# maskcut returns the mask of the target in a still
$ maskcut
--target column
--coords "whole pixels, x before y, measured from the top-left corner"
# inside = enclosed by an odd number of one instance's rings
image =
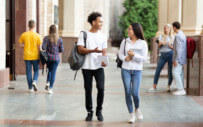
[[[165,24],[171,24],[175,21],[177,21],[181,22],[182,10],[182,0],[159,0],[158,11],[158,30],[157,35],[159,35],[163,33],[163,28]]]
[[[183,19],[182,24],[182,29],[186,34],[187,35],[196,35],[200,34],[202,30],[203,20],[202,11],[203,13],[203,1],[201,0],[186,0],[186,1],[184,0],[183,3],[183,12],[182,21]]]
[[[84,26],[83,22],[84,12],[84,0],[61,0],[59,1],[60,11],[60,26],[61,24],[60,28],[59,26],[60,30],[59,32],[62,37],[78,37],[80,31],[83,30],[83,26]]]

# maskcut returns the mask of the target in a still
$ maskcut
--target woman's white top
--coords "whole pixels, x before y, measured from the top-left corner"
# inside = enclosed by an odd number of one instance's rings
[[[123,69],[132,70],[143,70],[143,64],[146,60],[147,62],[148,49],[147,42],[144,40],[138,39],[134,44],[129,37],[128,39],[127,37],[126,42],[126,47],[125,44],[125,38],[121,43],[119,53],[119,58],[123,61],[122,66]],[[132,50],[134,53],[135,54],[132,60],[130,61],[125,61],[125,59],[128,55],[127,51]],[[125,48],[125,56],[124,53],[124,46]]]

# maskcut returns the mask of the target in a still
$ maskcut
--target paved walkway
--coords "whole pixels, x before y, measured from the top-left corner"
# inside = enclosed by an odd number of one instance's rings
[[[47,126],[58,126],[79,127],[83,126],[92,127],[203,127],[203,97],[187,96],[174,96],[170,93],[164,91],[167,84],[166,71],[162,71],[162,77],[159,82],[158,93],[150,94],[145,91],[152,86],[155,69],[155,65],[147,63],[144,66],[143,76],[140,93],[141,97],[141,107],[144,117],[143,121],[137,121],[133,124],[128,124],[127,121],[129,116],[125,102],[124,94],[124,90],[121,78],[120,69],[117,69],[113,56],[110,65],[105,70],[106,83],[104,107],[103,108],[104,122],[98,122],[95,115],[92,122],[85,122],[84,119],[86,115],[84,96],[83,80],[81,72],[78,73],[76,81],[73,82],[74,72],[70,70],[68,64],[61,64],[58,70],[54,90],[54,94],[50,95],[47,92],[44,88],[45,86],[46,76],[42,76],[40,70],[39,83],[39,91],[34,93],[27,93],[27,84],[25,76],[17,76],[17,82],[11,82],[11,85],[15,85],[15,89],[11,90],[4,88],[0,89],[0,127],[15,127],[20,126],[24,127],[38,126],[42,127]],[[94,85],[93,95],[94,101],[94,110],[96,106],[96,93],[95,82]],[[173,84],[173,90],[176,88]]]

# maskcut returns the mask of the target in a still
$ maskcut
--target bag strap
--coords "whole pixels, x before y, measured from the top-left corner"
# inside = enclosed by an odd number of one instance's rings
[[[125,52],[126,44],[126,40],[125,38],[124,50],[124,55],[125,57]]]
[[[84,43],[84,48],[86,48],[86,46],[87,34],[85,31],[80,31],[83,33]]]
[[[42,71],[42,75],[44,75],[44,66],[43,64]]]
[[[74,82],[75,81],[78,70],[75,72],[74,78]]]

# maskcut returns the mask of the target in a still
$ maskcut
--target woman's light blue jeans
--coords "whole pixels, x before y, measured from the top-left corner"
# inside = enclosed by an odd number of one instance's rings
[[[140,70],[130,70],[122,69],[121,71],[123,83],[124,84],[125,92],[126,103],[128,108],[128,110],[130,114],[133,113],[133,109],[132,98],[133,96],[134,105],[137,110],[139,107],[139,91],[142,75],[142,71]]]

